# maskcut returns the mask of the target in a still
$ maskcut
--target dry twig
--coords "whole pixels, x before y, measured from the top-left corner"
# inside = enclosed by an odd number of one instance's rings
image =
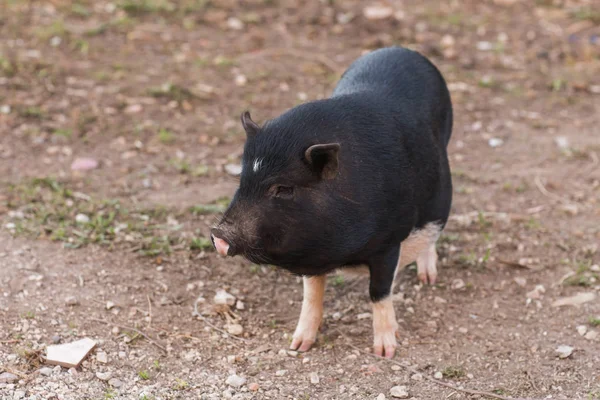
[[[146,339],[152,344],[161,350],[166,353],[168,353],[167,349],[154,340],[149,336],[143,332],[135,328],[134,328],[127,326],[122,325],[108,321],[100,319],[92,318],[89,319],[91,320],[109,325],[111,325],[134,332],[140,335]]]
[[[340,71],[340,67],[334,62],[328,58],[320,54],[311,53],[300,50],[289,48],[269,48],[245,54],[239,57],[240,60],[247,59],[251,59],[263,56],[284,56],[286,55],[303,59],[319,63],[336,73]]]

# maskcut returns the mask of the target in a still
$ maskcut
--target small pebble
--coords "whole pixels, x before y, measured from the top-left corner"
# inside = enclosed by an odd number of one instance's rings
[[[112,378],[108,380],[108,384],[113,387],[115,388],[119,388],[122,386],[122,382],[118,379],[114,378]]]
[[[104,352],[98,352],[96,355],[96,360],[101,363],[105,364],[108,363],[108,357],[106,353]]]
[[[111,301],[107,301],[106,304],[106,310],[110,310],[115,307],[115,303]]]
[[[292,357],[294,357],[298,356],[298,352],[296,351],[291,350],[287,351],[287,354]]]
[[[315,384],[313,385],[319,384],[320,380],[318,374],[316,372],[312,372],[310,375],[310,380],[311,384]]]
[[[438,380],[443,379],[443,375],[442,372],[438,371],[436,373],[435,371],[434,378]]]
[[[242,170],[242,166],[238,164],[226,164],[224,167],[226,172],[231,175],[234,176],[240,175]]]
[[[450,287],[454,290],[458,290],[463,288],[466,286],[464,281],[461,279],[456,279],[452,281],[452,285]]]
[[[239,19],[234,17],[230,17],[229,19],[228,17],[227,23],[228,27],[233,30],[242,30],[244,27],[244,23]]]
[[[569,357],[572,353],[574,349],[573,347],[565,345],[561,345],[555,350],[558,354],[559,358],[564,359]]]
[[[53,371],[51,368],[48,367],[44,367],[39,370],[39,371],[41,375],[46,376],[51,376]]]
[[[502,139],[498,138],[490,138],[488,142],[489,146],[493,148],[499,147],[503,145],[504,141]]]
[[[243,310],[245,309],[245,305],[244,304],[241,300],[237,300],[236,305],[236,309],[239,310]]]
[[[380,4],[373,4],[375,5],[368,6],[363,9],[363,14],[366,19],[371,20],[380,20],[389,18],[393,15],[394,11],[391,7]]]
[[[401,370],[401,367],[397,365],[392,365],[391,368],[393,371],[397,371]]]
[[[588,340],[592,340],[592,341],[597,339],[599,335],[598,332],[594,331],[589,331],[585,334],[584,338]]]
[[[239,324],[228,324],[226,327],[228,333],[235,336],[238,336],[242,334],[244,330],[242,326]]]
[[[249,390],[254,392],[259,390],[260,386],[258,383],[255,382],[248,384],[248,388]]]
[[[474,379],[474,375],[470,373],[469,373],[466,375],[468,379]]]
[[[77,223],[81,224],[85,224],[90,222],[90,218],[85,214],[80,213],[76,215],[75,219]]]
[[[225,383],[230,386],[235,388],[239,388],[243,386],[246,382],[246,378],[233,374],[228,377]]]
[[[101,380],[104,381],[108,381],[111,377],[112,373],[110,372],[96,372],[96,377]]]
[[[411,378],[412,380],[419,381],[423,380],[423,378],[422,374],[418,373],[416,373],[411,376]]]
[[[587,327],[584,325],[580,325],[579,327],[578,325],[576,329],[579,335],[583,336],[585,335],[587,331]]]
[[[393,386],[390,391],[390,395],[394,398],[407,399],[409,396],[408,390],[406,386]]]
[[[444,304],[448,301],[438,296],[435,296],[434,299],[434,303],[440,304]]]
[[[275,375],[279,377],[284,376],[287,372],[287,370],[277,370],[275,373]]]
[[[18,380],[18,376],[8,372],[2,372],[4,373],[0,374],[0,383],[11,383]]]
[[[79,304],[79,302],[75,296],[69,296],[65,298],[65,304],[68,306],[75,306]]]
[[[53,335],[51,339],[54,345],[55,344],[59,344],[61,341],[61,337],[58,335]]]
[[[380,393],[377,397],[376,400],[386,400],[386,397],[384,393]]]
[[[26,393],[24,391],[20,390],[15,390],[14,394],[13,395],[13,399],[17,400],[22,399],[24,398]]]

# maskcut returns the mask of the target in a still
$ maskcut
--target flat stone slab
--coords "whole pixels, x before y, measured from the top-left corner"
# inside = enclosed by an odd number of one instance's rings
[[[57,345],[52,345],[47,347],[47,363],[53,365],[59,365],[68,368],[75,368],[79,366],[84,359],[88,356],[92,349],[96,346],[96,342],[89,338],[85,338],[74,342]]]

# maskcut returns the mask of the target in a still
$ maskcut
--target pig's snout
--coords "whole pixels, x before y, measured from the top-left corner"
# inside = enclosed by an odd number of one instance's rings
[[[211,239],[214,246],[216,250],[221,256],[234,255],[229,253],[233,253],[231,245],[225,239],[221,238],[223,235],[221,231],[217,229],[213,229],[211,233]]]

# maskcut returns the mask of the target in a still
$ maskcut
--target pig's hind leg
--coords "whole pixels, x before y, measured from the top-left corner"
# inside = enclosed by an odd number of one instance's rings
[[[379,356],[390,358],[394,356],[395,350],[397,346],[398,325],[395,314],[392,298],[392,288],[400,250],[400,246],[395,246],[380,258],[369,261],[370,277],[370,282],[369,291],[372,302],[373,316],[374,348],[374,353]]]
[[[309,350],[311,346],[315,343],[317,334],[323,315],[323,301],[326,283],[326,275],[321,276],[313,276],[309,277],[305,276],[303,279],[303,301],[300,315],[290,348],[291,349],[303,352]]]

